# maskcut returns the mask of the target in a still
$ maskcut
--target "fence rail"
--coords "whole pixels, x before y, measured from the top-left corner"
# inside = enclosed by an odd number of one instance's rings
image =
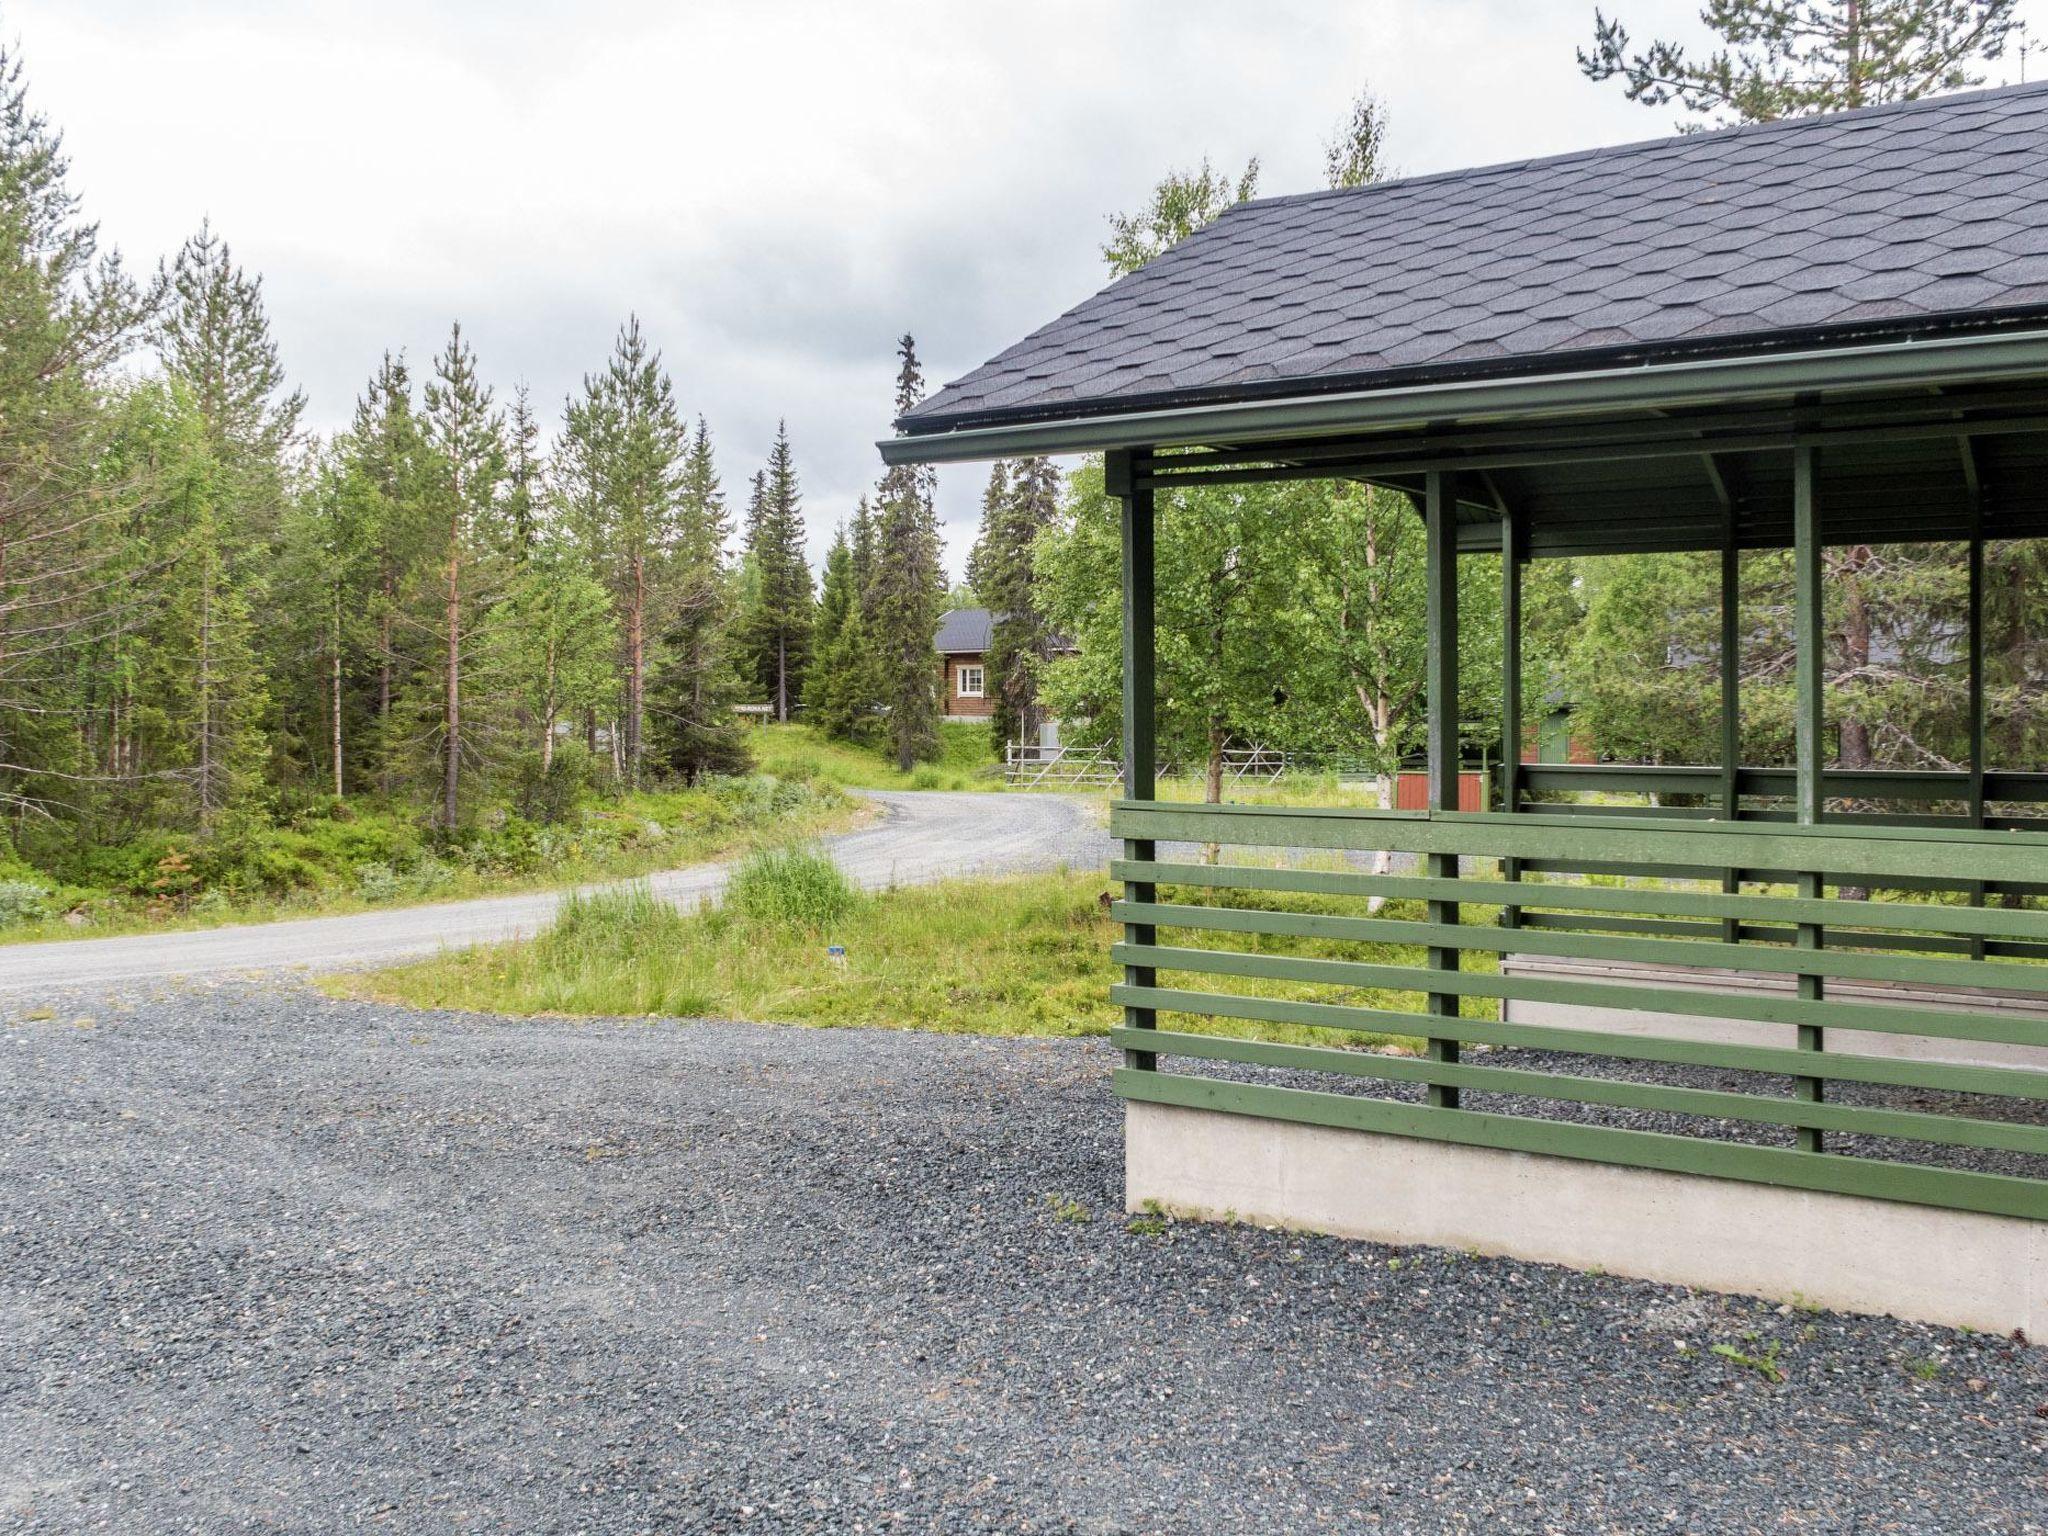
[[[1052,786],[1083,787],[1108,787],[1122,783],[1123,769],[1119,755],[1109,749],[1064,747],[1050,748],[1014,741],[1006,745],[1004,777],[1006,784],[1017,787]]]
[[[1127,1010],[1117,1088],[1126,1098],[2048,1220],[2048,1161],[2021,1173],[1929,1164],[1861,1139],[2048,1157],[2048,911],[1825,895],[1826,886],[2048,889],[2048,836],[2034,833],[1561,817],[1123,803],[1111,819],[1130,856],[1116,862],[1125,980],[1112,994]],[[1382,850],[1438,856],[1430,875],[1158,861],[1152,848],[1167,840],[1256,849]],[[1658,978],[1638,982],[1517,974],[1496,966],[1512,954],[1797,977],[1797,993],[1708,991]],[[1204,1019],[1283,1025],[1427,1040],[1426,1058],[1204,1032]],[[1754,1024],[1757,1042],[1599,1029],[1616,1009]],[[1681,1131],[1547,1118],[1524,1107],[1529,1099],[1680,1117]],[[1622,1064],[1722,1069],[1737,1087],[1592,1075]],[[1649,872],[1650,884],[1544,880],[1537,867],[1588,862]],[[1460,1055],[1466,1043],[1564,1054],[1571,1067],[1498,1065]],[[1507,1001],[1565,1005],[1589,1028],[1507,1021]],[[1226,1063],[1266,1072],[1258,1082],[1159,1068],[1161,1058]],[[1826,995],[1830,980],[1894,984],[1899,1001],[1847,1001]],[[2013,1065],[1939,1059],[1941,1041],[2004,1047]],[[1837,1102],[1832,1088],[1847,1084],[1914,1090],[1895,1103]],[[1369,896],[1420,902],[1420,916],[1357,915]],[[1971,1003],[1973,989],[2040,1004],[2039,1016]],[[1781,1145],[1730,1138],[1726,1123],[1776,1128]],[[1513,879],[1474,878],[1459,861],[1477,859],[1516,872]],[[1380,1092],[1336,1091],[1300,1074],[1343,1077]],[[1421,1085],[1424,1101],[1383,1096],[1398,1084]],[[1481,903],[1500,914],[1476,923],[1465,909]],[[1769,891],[1802,878],[1810,896]],[[1189,1027],[1159,1028],[1160,1013]]]

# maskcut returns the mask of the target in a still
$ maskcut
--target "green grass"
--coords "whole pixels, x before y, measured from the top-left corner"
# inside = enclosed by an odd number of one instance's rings
[[[1122,1019],[1107,990],[1121,976],[1108,951],[1121,931],[1105,911],[1111,883],[1102,875],[1071,873],[959,882],[853,897],[835,921],[768,914],[753,902],[686,913],[639,890],[573,903],[555,927],[530,941],[453,953],[377,973],[332,977],[324,983],[333,993],[423,1007],[527,1015],[723,1017],[824,1026],[900,1027],[952,1033],[1063,1036],[1101,1035]],[[1161,1026],[1308,1044],[1417,1048],[1406,1037],[1162,1015]],[[1421,961],[1420,948],[1189,932],[1185,941],[1410,964]],[[1205,977],[1202,987],[1420,1011],[1415,995],[1367,988],[1353,991]],[[1274,899],[1298,910],[1330,910],[1318,897]]]
[[[836,784],[848,788],[968,790],[1001,790],[1006,788],[986,723],[942,725],[940,759],[918,765],[907,775],[881,749],[835,741],[804,725],[768,725],[751,730],[747,738],[761,770]],[[1374,808],[1378,803],[1376,787],[1370,782],[1342,782],[1333,774],[1299,774],[1276,781],[1233,780],[1223,787],[1226,803]],[[1200,802],[1205,793],[1201,776],[1179,775],[1159,780],[1156,795],[1162,800]],[[1096,788],[1084,792],[1107,801],[1112,791]],[[1065,786],[1051,784],[1048,790],[1061,791]]]
[[[191,837],[165,836],[134,846],[97,850],[97,864],[64,883],[32,870],[37,904],[0,925],[0,944],[201,928],[433,903],[636,876],[814,838],[856,823],[865,810],[833,785],[760,776],[592,800],[567,824],[543,827],[499,817],[449,845],[437,846],[411,816],[356,804],[255,833],[255,849],[217,872],[208,846]]]
[[[1001,768],[993,752],[988,726],[984,722],[941,725],[939,759],[916,765],[910,773],[899,771],[893,758],[877,748],[832,740],[805,725],[765,725],[748,731],[747,740],[761,771],[853,788],[943,790],[1002,790]]]

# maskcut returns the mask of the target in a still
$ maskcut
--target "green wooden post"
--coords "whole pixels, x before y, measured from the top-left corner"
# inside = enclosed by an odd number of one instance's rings
[[[1513,813],[1520,809],[1522,731],[1521,622],[1523,549],[1518,521],[1512,510],[1501,509],[1502,612],[1502,721],[1503,757],[1500,775],[1504,812]],[[1520,927],[1521,908],[1509,903],[1501,909],[1500,925],[1511,929]],[[1521,879],[1524,864],[1517,858],[1502,860],[1502,876],[1509,881]]]
[[[1456,504],[1456,476],[1434,469],[1427,474],[1425,488],[1427,633],[1427,769],[1429,809],[1434,813],[1457,812],[1460,770]],[[1460,1055],[1456,1033],[1428,1039],[1428,1059],[1454,1064]],[[1460,998],[1454,993],[1429,993],[1426,1010],[1431,1016],[1457,1018]],[[1433,946],[1426,953],[1430,970],[1455,971],[1460,967],[1460,950]],[[1457,855],[1428,855],[1428,873],[1439,878],[1456,878],[1460,869]],[[1431,1106],[1456,1108],[1460,1091],[1453,1085],[1431,1084],[1426,1093]],[[1431,901],[1428,905],[1430,923],[1458,924],[1460,908],[1456,902]]]
[[[1986,815],[1985,786],[1986,752],[1984,697],[1985,665],[1983,625],[1984,576],[1983,495],[1977,460],[1970,438],[1960,440],[1965,479],[1970,500],[1970,531],[1967,546],[1967,597],[1966,601],[1968,718],[1968,814],[1975,825],[1982,828]],[[1967,892],[1971,905],[1981,907],[1986,901],[1986,883],[1980,880],[1968,883]],[[1970,939],[1972,957],[1982,959],[1987,951],[1984,939],[1980,934]]]
[[[1793,449],[1796,676],[1796,721],[1795,820],[1802,826],[1818,825],[1823,820],[1824,800],[1823,571],[1815,487],[1815,452],[1810,446]],[[1801,1051],[1821,1052],[1826,1047],[1821,1027],[1801,1024],[1797,1029],[1797,1044]],[[1797,926],[1796,948],[1817,951],[1824,943],[1822,926],[1803,922]],[[1796,980],[1798,998],[1817,1001],[1823,994],[1823,980],[1818,974],[1801,973]],[[1817,1103],[1822,1097],[1822,1079],[1801,1077],[1794,1080],[1795,1099]],[[1819,898],[1824,890],[1819,873],[1801,872],[1796,885],[1802,898]],[[1795,1134],[1800,1150],[1823,1151],[1820,1130],[1802,1126]]]
[[[1120,503],[1123,590],[1122,641],[1122,748],[1125,799],[1151,802],[1156,796],[1154,539],[1155,535],[1154,492],[1134,485],[1132,453],[1114,450],[1105,456],[1105,487]],[[1149,839],[1124,839],[1123,856],[1128,861],[1151,863],[1155,856],[1155,842]],[[1156,1011],[1149,1007],[1126,1006],[1125,1026],[1134,1029],[1156,1029]],[[1126,986],[1151,988],[1157,983],[1154,967],[1126,965],[1123,976]],[[1126,944],[1152,946],[1157,938],[1153,924],[1126,923],[1124,936]],[[1157,900],[1154,882],[1127,883],[1125,895],[1132,902],[1150,904]],[[1126,1065],[1139,1070],[1157,1070],[1156,1052],[1127,1050]]]
[[[1720,562],[1720,664],[1721,786],[1722,814],[1731,822],[1740,818],[1740,560],[1731,511]],[[1742,872],[1731,868],[1723,873],[1723,891],[1729,894],[1740,894]],[[1723,922],[1723,941],[1740,942],[1740,920],[1732,916]]]

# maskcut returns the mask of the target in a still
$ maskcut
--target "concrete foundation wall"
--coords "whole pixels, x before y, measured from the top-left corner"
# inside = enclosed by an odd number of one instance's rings
[[[1826,995],[1834,1000],[1981,1013],[2004,1020],[2027,1020],[2039,1026],[2042,1046],[1982,1042],[1842,1028],[1826,1030],[1824,1048],[1857,1055],[2048,1070],[2048,1014],[2039,998],[1831,979]],[[1718,1043],[1791,1047],[1798,1043],[1795,1026],[1640,1010],[1512,1000],[1504,1004],[1507,1022]],[[1685,968],[1509,955],[1503,959],[1503,974],[1619,984],[1664,986],[1737,995],[1792,995],[1796,982],[1790,975],[1714,973]]]
[[[2048,1337],[2048,1223],[1321,1127],[1134,1101],[1126,1104],[1126,1199],[1133,1212],[1154,1200],[1173,1212],[1209,1219],[1238,1219],[1392,1243],[1454,1247],[1715,1290],[2006,1333],[2015,1328]]]

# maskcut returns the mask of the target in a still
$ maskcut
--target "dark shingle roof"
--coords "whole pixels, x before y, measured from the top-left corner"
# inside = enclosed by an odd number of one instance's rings
[[[985,608],[967,608],[948,611],[942,617],[935,641],[935,649],[942,654],[985,653],[990,648],[993,624],[992,612]]]
[[[1531,373],[1607,361],[1814,343],[2048,311],[2048,85],[1999,89],[1243,205],[928,399],[902,420],[912,431],[1481,373]]]

